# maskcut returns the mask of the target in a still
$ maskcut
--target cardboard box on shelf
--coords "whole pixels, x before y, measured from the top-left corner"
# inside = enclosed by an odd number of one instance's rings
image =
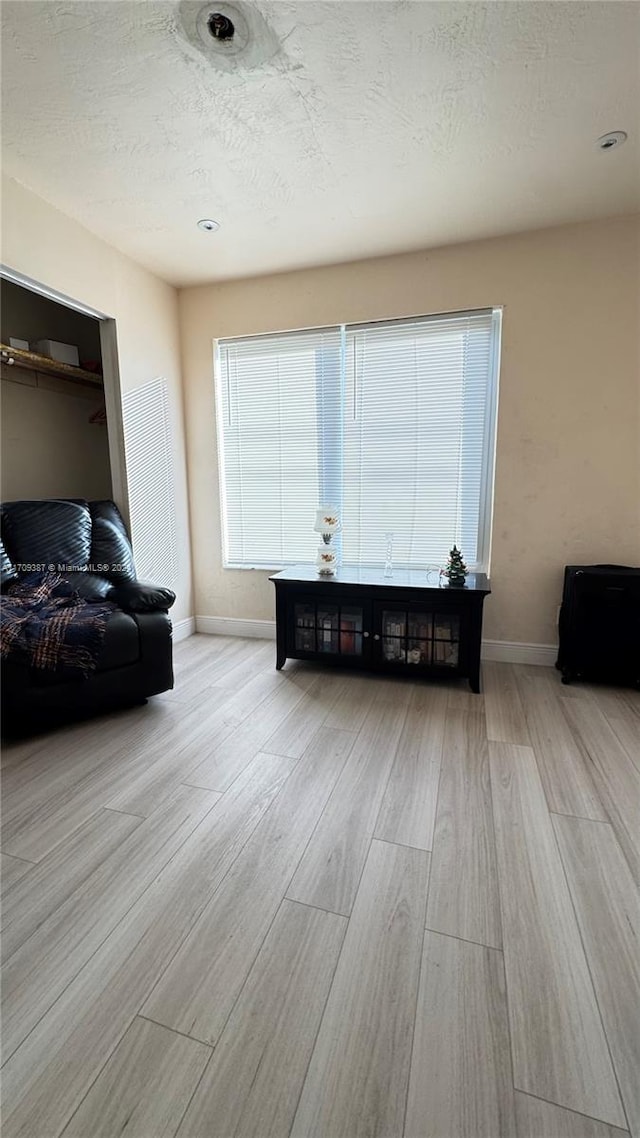
[[[31,343],[31,350],[41,355],[47,356],[53,360],[73,366],[79,366],[79,354],[76,346],[48,339],[43,339]]]

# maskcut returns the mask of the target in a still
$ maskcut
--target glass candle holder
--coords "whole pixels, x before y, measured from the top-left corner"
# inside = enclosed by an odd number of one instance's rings
[[[384,577],[390,577],[393,575],[393,551],[394,533],[389,531],[385,533],[385,554]]]

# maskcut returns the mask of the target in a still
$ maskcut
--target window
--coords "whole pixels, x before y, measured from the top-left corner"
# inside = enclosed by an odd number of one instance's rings
[[[317,504],[335,504],[343,515],[342,560],[347,563],[375,564],[384,562],[385,532],[394,533],[394,565],[419,568],[443,564],[454,541],[463,550],[468,567],[486,568],[489,556],[501,310],[492,310],[224,340],[218,341],[216,359],[217,406],[224,563],[226,567],[269,568],[314,560],[319,536],[312,530]]]
[[[126,393],[123,398],[123,418],[132,538],[137,575],[141,579],[174,588],[177,581],[175,499],[168,385],[162,377],[151,382]]]

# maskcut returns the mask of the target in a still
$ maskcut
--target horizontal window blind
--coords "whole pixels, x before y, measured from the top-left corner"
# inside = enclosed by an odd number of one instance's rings
[[[218,404],[225,564],[269,568],[302,560],[313,561],[319,538],[312,529],[317,502],[334,487],[326,482],[326,473],[338,462],[340,400],[340,329],[329,329],[222,342],[218,346]]]
[[[384,562],[386,532],[394,533],[394,564],[411,567],[443,564],[454,541],[462,550],[469,567],[486,568],[489,554],[500,322],[500,309],[220,341],[217,356],[217,402],[225,565],[269,567],[314,560],[318,537],[312,529],[317,504],[335,504],[343,514],[342,559],[347,563],[375,564]]]
[[[159,378],[124,394],[123,400],[123,419],[132,539],[137,574],[140,579],[169,587],[177,585],[177,551],[174,478],[169,398],[166,380]]]
[[[483,561],[480,509],[485,477],[485,418],[490,409],[492,316],[490,312],[385,325],[373,325],[347,330],[347,402],[350,412],[345,418],[344,465],[343,548],[345,561],[370,564],[383,559],[383,538],[386,531],[394,532],[394,560],[403,565],[443,564],[454,540],[472,565]]]

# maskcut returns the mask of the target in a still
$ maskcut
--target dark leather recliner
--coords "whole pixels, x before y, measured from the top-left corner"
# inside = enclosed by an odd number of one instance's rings
[[[87,601],[109,600],[119,606],[109,618],[95,671],[87,679],[68,681],[55,672],[33,668],[9,658],[3,662],[2,679],[3,733],[20,734],[54,723],[142,702],[148,697],[173,687],[172,634],[168,611],[176,598],[172,590],[137,582],[131,545],[124,522],[113,501],[50,500],[8,502],[2,505],[2,589],[32,569],[65,566],[64,576]]]

